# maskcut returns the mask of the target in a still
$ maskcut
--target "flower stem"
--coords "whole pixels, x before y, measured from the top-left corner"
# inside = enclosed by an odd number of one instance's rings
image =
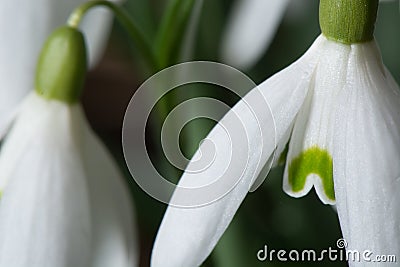
[[[81,22],[84,16],[91,8],[101,6],[109,8],[114,14],[123,27],[125,28],[130,36],[136,43],[139,49],[143,54],[146,59],[153,70],[157,70],[157,65],[154,53],[150,44],[136,25],[127,12],[117,5],[109,1],[103,0],[96,0],[92,1],[86,2],[77,7],[71,14],[69,18],[67,23],[70,27],[77,28]]]
[[[174,54],[181,50],[180,44],[185,31],[185,28],[192,12],[195,1],[193,0],[171,0],[165,15],[162,19],[161,27],[157,34],[155,45],[155,50],[157,55],[158,61],[159,69],[162,69],[170,65]]]
[[[347,44],[367,42],[372,40],[376,21],[379,2],[379,0],[320,0],[320,24],[322,32],[328,39]]]

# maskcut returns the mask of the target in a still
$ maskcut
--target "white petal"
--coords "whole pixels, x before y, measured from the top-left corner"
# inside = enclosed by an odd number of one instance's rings
[[[40,48],[48,31],[48,25],[50,18],[51,1],[47,0],[30,1],[24,0],[3,0],[0,5],[0,35],[8,38],[3,38],[0,47],[0,77],[2,77],[2,85],[0,89],[0,128],[5,128],[14,109],[22,99],[33,86],[34,69]],[[19,19],[15,19],[17,9]]]
[[[10,128],[15,117],[17,116],[19,108],[17,108],[21,105],[17,105],[16,107],[9,112],[4,112],[4,114],[2,116],[0,112],[0,143],[4,137],[7,133]]]
[[[0,266],[24,267],[29,266],[46,267],[63,266],[67,267],[72,266],[84,267],[89,266],[91,242],[90,221],[90,214],[85,171],[80,155],[80,133],[75,123],[76,117],[80,115],[74,107],[70,107],[58,102],[48,102],[33,94],[29,98],[3,145],[0,156],[0,177],[2,181],[12,177],[4,190],[0,205]]]
[[[400,217],[398,205],[400,201],[400,149],[400,101],[399,88],[389,73],[385,71],[381,61],[379,52],[374,42],[360,45],[353,45],[349,63],[347,85],[340,93],[339,97],[340,105],[337,113],[334,140],[334,173],[337,208],[343,234],[348,243],[348,248],[362,251],[368,249],[375,255],[400,254]],[[365,266],[364,263],[349,262],[350,266]],[[382,266],[377,264],[373,266]]]
[[[300,197],[306,195],[314,186],[317,193],[323,203],[330,204],[334,204],[333,178],[332,159],[332,135],[334,116],[334,110],[336,106],[335,98],[339,90],[343,88],[346,82],[347,68],[347,64],[351,46],[330,41],[321,36],[324,40],[319,58],[318,65],[313,78],[313,82],[308,94],[307,99],[304,104],[296,119],[291,140],[289,144],[289,149],[283,183],[283,187],[286,193],[294,197]]]
[[[113,19],[114,18],[113,13],[109,10],[103,7],[99,7],[89,11],[82,22],[81,28],[86,38],[88,49],[89,63],[90,67],[95,67],[102,55],[106,47],[109,35],[111,31]],[[125,0],[109,0],[112,2],[120,4]],[[79,0],[83,3],[85,1]]]
[[[233,11],[228,22],[227,27],[223,38],[221,50],[223,62],[224,62],[240,69],[244,69],[252,67],[259,59],[268,47],[272,40],[279,25],[288,4],[290,0],[237,0],[233,8]]]
[[[102,9],[97,9],[89,12],[85,17],[82,23],[81,27],[86,39],[86,41],[88,52],[89,66],[93,68],[97,65],[106,47],[108,39],[112,26],[113,16],[111,11]]]
[[[152,259],[152,266],[175,267],[183,266],[187,267],[200,265],[210,253],[229,224],[255,179],[275,149],[276,145],[274,138],[280,139],[290,126],[304,99],[315,63],[313,59],[317,50],[313,48],[300,60],[266,81],[247,95],[229,112],[210,133],[192,159],[214,158],[208,166],[192,160],[181,179],[172,199],[174,203],[180,202],[197,203],[199,207],[184,208],[169,206],[167,210],[157,236],[153,250]],[[276,125],[271,115],[267,102],[269,103]],[[204,190],[195,191],[200,186]],[[217,193],[226,193],[223,197]],[[203,170],[199,166],[206,166]],[[318,40],[314,46],[318,46]]]
[[[83,153],[87,172],[93,222],[93,255],[92,266],[97,267],[108,267],[112,266],[125,267],[138,266],[139,258],[137,246],[132,201],[125,183],[121,174],[110,155],[89,127],[86,121],[82,121],[82,125],[85,129]]]

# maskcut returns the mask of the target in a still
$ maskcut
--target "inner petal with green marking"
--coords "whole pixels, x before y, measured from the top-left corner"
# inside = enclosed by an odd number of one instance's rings
[[[333,176],[333,161],[331,156],[327,150],[314,146],[304,151],[290,162],[288,176],[289,183],[292,188],[293,192],[298,192],[304,189],[306,182],[307,177],[311,174],[318,175],[322,181],[323,188],[325,195],[334,202],[335,198]]]

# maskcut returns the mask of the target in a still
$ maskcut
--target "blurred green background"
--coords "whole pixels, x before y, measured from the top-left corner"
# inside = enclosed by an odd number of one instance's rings
[[[266,245],[272,249],[314,249],[318,251],[331,247],[336,249],[336,242],[341,236],[338,220],[335,211],[329,206],[323,205],[313,191],[304,198],[296,199],[287,196],[282,189],[283,167],[278,167],[272,171],[261,187],[255,192],[248,195],[227,231],[204,266],[316,266],[322,263],[277,262],[259,262],[255,254]],[[149,266],[152,245],[164,212],[167,206],[155,200],[142,191],[133,181],[126,168],[122,153],[121,140],[121,131],[124,112],[131,97],[140,84],[153,74],[146,66],[137,48],[117,22],[114,26],[105,54],[99,65],[89,73],[83,100],[86,113],[93,128],[103,139],[118,160],[131,187],[137,214],[141,253],[141,266]],[[318,15],[319,0],[301,0],[305,7],[298,11],[298,5],[290,5],[269,49],[254,67],[244,72],[258,84],[288,65],[301,56],[319,34]],[[220,62],[219,54],[222,35],[233,1],[225,0],[204,0],[201,10],[198,27],[193,29],[194,41],[192,60],[208,60]],[[399,28],[400,22],[399,3],[395,1],[382,4],[379,11],[376,35],[386,65],[398,82],[400,81],[400,35]],[[125,7],[149,40],[153,40],[169,1],[163,0],[126,0]],[[176,89],[166,100],[170,109],[185,99],[198,96],[211,96],[222,100],[232,106],[238,99],[211,86],[199,85]],[[182,133],[182,140],[190,140],[182,143],[183,152],[190,158],[199,142],[212,127],[213,122],[200,119],[189,123]],[[172,180],[177,181],[180,172],[170,167],[162,155],[156,140],[160,137],[159,127],[154,127],[148,134],[152,149],[152,157],[154,164]],[[323,262],[327,266],[346,266],[346,262]],[[175,47],[176,52],[181,48]],[[160,117],[152,119],[157,121]]]

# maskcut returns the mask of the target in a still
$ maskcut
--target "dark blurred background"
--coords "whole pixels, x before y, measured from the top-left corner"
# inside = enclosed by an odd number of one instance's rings
[[[259,262],[255,254],[266,245],[274,249],[314,249],[318,251],[331,247],[336,248],[336,242],[341,236],[337,216],[332,207],[323,205],[313,191],[305,197],[297,199],[287,196],[282,189],[283,168],[279,167],[272,170],[262,186],[255,192],[248,196],[215,250],[203,266],[316,266],[321,263]],[[122,152],[121,133],[124,112],[135,90],[148,78],[153,74],[146,66],[137,48],[119,24],[115,21],[105,54],[99,64],[88,75],[83,101],[85,110],[92,126],[105,142],[117,159],[131,188],[137,214],[141,253],[141,266],[149,266],[152,245],[164,212],[167,206],[155,200],[142,191],[134,182],[126,168]],[[304,8],[298,9],[298,4],[289,7],[273,41],[268,50],[254,67],[243,71],[258,84],[290,64],[304,53],[320,32],[318,22],[318,0],[304,0]],[[195,37],[192,60],[203,60],[220,61],[219,54],[221,38],[233,1],[225,0],[203,0],[198,27],[192,30]],[[397,1],[381,4],[376,31],[376,38],[382,52],[384,62],[397,81],[400,81],[400,35],[399,28],[400,22],[399,5]],[[149,39],[153,39],[161,19],[168,0],[126,0],[125,7]],[[232,106],[238,98],[220,91],[214,95],[210,86],[198,86],[194,88],[180,89],[168,100],[171,108],[178,104],[178,99],[185,99],[185,94],[191,96],[210,95],[220,99]],[[212,127],[213,122],[198,119],[186,126],[197,130],[195,136],[190,135],[190,131],[186,131],[186,139],[190,139],[193,145],[182,145],[185,155],[190,158],[199,142]],[[155,126],[148,134],[154,155],[154,164],[164,165],[157,161],[159,149],[156,141],[160,134]],[[171,179],[177,181],[180,172],[167,167],[165,172],[170,172]],[[346,266],[346,262],[323,262],[327,266]]]

